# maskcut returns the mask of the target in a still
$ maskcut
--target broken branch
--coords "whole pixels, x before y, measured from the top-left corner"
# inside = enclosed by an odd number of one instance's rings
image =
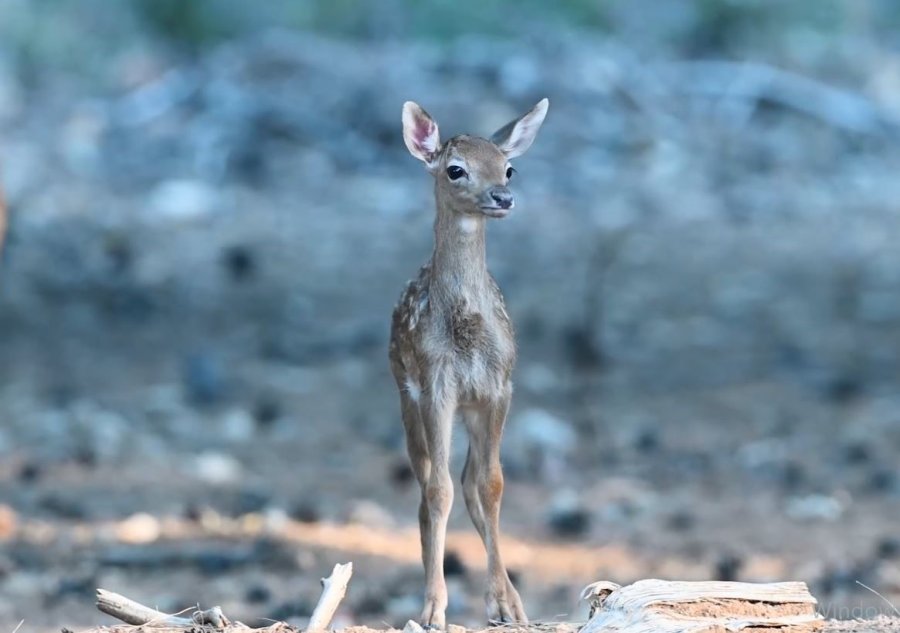
[[[352,563],[336,564],[330,576],[322,579],[323,592],[313,612],[306,633],[321,631],[328,627],[338,606],[345,594],[352,572]]]
[[[99,610],[126,623],[134,625],[144,625],[148,624],[177,627],[188,627],[196,624],[210,625],[218,629],[223,629],[231,623],[218,605],[207,610],[197,610],[190,618],[164,613],[141,604],[119,594],[97,588],[97,604]]]

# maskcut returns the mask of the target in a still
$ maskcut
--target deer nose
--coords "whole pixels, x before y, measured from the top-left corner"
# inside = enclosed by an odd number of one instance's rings
[[[514,201],[512,192],[506,186],[496,186],[491,188],[490,192],[490,196],[493,201],[499,208],[506,209],[512,208]]]

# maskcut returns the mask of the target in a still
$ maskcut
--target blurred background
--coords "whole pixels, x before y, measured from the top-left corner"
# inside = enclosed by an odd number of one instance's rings
[[[0,5],[0,171],[12,215],[0,271],[0,629],[30,631],[97,624],[92,592],[98,585],[168,611],[220,603],[231,618],[262,625],[269,618],[304,623],[334,562],[354,561],[357,569],[337,624],[400,625],[420,612],[422,587],[416,519],[419,492],[406,462],[396,392],[385,358],[390,314],[399,292],[432,252],[432,182],[401,142],[400,108],[416,99],[435,117],[445,138],[464,131],[486,135],[548,95],[550,114],[531,151],[516,162],[517,211],[489,228],[488,262],[505,293],[521,346],[514,402],[503,445],[505,553],[533,620],[582,620],[578,591],[589,580],[683,579],[805,580],[832,618],[891,611],[858,581],[900,602],[900,7],[890,0],[580,0],[552,3],[535,0],[324,2],[1,0]],[[483,622],[484,553],[457,495],[448,550],[451,623]],[[459,472],[466,439],[458,433],[455,471]]]

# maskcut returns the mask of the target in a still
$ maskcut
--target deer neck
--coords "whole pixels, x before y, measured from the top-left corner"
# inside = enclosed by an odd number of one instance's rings
[[[438,211],[435,221],[435,243],[432,261],[433,289],[432,294],[449,299],[455,299],[462,295],[477,296],[484,289],[488,276],[486,265],[485,226],[484,218],[458,212],[441,204],[438,199]]]

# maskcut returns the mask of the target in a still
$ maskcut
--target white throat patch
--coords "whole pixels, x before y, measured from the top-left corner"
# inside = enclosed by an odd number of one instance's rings
[[[479,220],[475,218],[467,216],[464,216],[459,219],[459,226],[462,232],[466,234],[471,234],[477,232]]]

